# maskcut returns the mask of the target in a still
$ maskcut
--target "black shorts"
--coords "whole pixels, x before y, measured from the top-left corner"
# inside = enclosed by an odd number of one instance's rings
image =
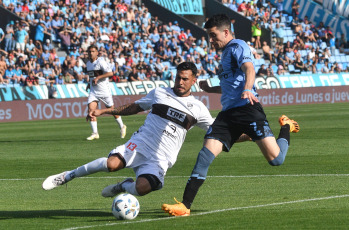
[[[254,105],[248,104],[244,106],[230,109],[226,111],[221,111],[205,135],[205,139],[214,139],[218,140],[223,143],[223,150],[227,152],[229,151],[231,147],[238,139],[243,133],[247,134],[253,141],[262,139],[266,137],[274,136],[270,128],[263,109],[260,103],[254,103]]]

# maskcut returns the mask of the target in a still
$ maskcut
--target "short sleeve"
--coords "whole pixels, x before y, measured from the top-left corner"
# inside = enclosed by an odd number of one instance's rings
[[[146,110],[150,110],[152,107],[152,105],[154,100],[155,94],[155,90],[157,89],[154,89],[152,90],[144,97],[136,101],[135,100],[135,104],[139,104],[140,107],[146,111]]]

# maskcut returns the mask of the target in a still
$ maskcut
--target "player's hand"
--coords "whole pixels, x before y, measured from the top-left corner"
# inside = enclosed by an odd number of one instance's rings
[[[199,84],[199,86],[202,90],[207,92],[209,89],[210,88],[207,81],[200,81]]]
[[[99,79],[98,78],[94,78],[92,82],[93,85],[97,85]]]
[[[97,117],[103,114],[101,110],[97,109],[96,110],[90,111],[88,115],[87,114],[86,119],[87,121],[92,119],[93,118]]]
[[[256,98],[252,92],[248,91],[243,91],[242,95],[241,93],[241,98],[244,99],[248,99],[253,106],[254,102],[258,103],[259,102],[258,98]]]

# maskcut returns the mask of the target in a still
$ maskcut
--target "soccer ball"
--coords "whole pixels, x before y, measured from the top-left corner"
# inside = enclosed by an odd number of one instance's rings
[[[131,220],[137,217],[138,214],[140,210],[140,205],[137,199],[137,198],[130,194],[125,193],[117,196],[113,201],[112,208],[112,212],[114,216],[118,219],[123,220]]]

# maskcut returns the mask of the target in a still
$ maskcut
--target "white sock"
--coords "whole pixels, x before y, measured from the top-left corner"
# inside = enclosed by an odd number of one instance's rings
[[[125,182],[127,183],[123,183],[122,186],[125,190],[127,192],[131,194],[136,196],[140,196],[137,191],[136,188],[136,182]]]
[[[85,176],[98,172],[109,172],[107,166],[107,158],[105,157],[101,158],[100,158],[88,163],[75,169],[66,173],[65,178],[66,181],[69,181],[75,178],[76,177],[81,177]]]
[[[118,124],[120,129],[124,126],[121,116],[119,116],[119,117],[115,119]]]
[[[98,133],[97,125],[97,121],[91,121],[90,123],[92,130],[93,133]]]

